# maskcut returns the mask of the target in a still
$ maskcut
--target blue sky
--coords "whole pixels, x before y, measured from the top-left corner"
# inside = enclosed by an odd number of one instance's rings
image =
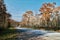
[[[13,19],[17,21],[21,21],[22,16],[24,13],[25,12],[28,10],[32,10],[32,11],[40,13],[38,12],[40,7],[41,7],[43,3],[48,2],[52,2],[50,3],[55,2],[56,2],[56,5],[59,6],[60,4],[60,0],[4,0],[4,1],[6,5],[7,11],[8,12],[12,15],[12,19]]]

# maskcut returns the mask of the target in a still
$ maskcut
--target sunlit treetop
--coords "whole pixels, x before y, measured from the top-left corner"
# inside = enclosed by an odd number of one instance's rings
[[[30,14],[34,14],[33,13],[32,11],[26,11],[26,13]]]
[[[39,11],[43,13],[46,12],[52,12],[52,11],[55,7],[56,3],[44,3],[40,9]]]

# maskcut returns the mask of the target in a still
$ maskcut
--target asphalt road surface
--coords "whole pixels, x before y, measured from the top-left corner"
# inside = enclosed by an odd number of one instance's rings
[[[16,32],[18,32],[18,35],[14,36],[15,37],[8,39],[11,40],[28,40],[35,37],[42,36],[47,33],[47,31],[39,30],[35,30],[28,28],[19,28],[21,29],[16,29]],[[8,40],[7,38],[6,40]]]
[[[37,40],[40,39],[38,40],[42,40],[40,36],[43,36],[48,33],[53,33],[55,32],[41,30],[35,30],[28,28],[20,28],[15,30],[17,31],[15,32],[18,32],[18,35],[14,36],[13,38],[7,39],[5,40]],[[38,37],[38,39],[36,38]]]

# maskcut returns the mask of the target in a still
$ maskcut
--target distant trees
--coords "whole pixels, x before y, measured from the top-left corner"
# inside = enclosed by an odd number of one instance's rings
[[[24,23],[21,23],[25,26],[31,26],[31,21],[30,23],[31,19],[32,15],[33,17],[33,12],[31,11],[27,11],[27,13],[26,11],[24,15],[23,13],[23,15],[22,19],[23,17],[22,22]]]
[[[28,11],[24,13],[26,14],[23,14],[23,18],[22,19],[23,24],[22,25],[33,27],[33,26],[36,27],[59,27],[60,25],[59,26],[60,22],[60,7],[56,7],[56,5],[55,7],[56,3],[44,3],[40,9],[39,8],[40,14],[38,14],[34,16],[32,11]]]

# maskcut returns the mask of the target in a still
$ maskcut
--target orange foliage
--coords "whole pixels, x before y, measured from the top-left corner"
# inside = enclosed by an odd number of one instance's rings
[[[56,5],[49,3],[44,3],[40,9],[39,12],[40,10],[43,14],[42,13],[42,18],[45,20],[49,20],[50,18],[50,13],[54,10],[52,8]]]

